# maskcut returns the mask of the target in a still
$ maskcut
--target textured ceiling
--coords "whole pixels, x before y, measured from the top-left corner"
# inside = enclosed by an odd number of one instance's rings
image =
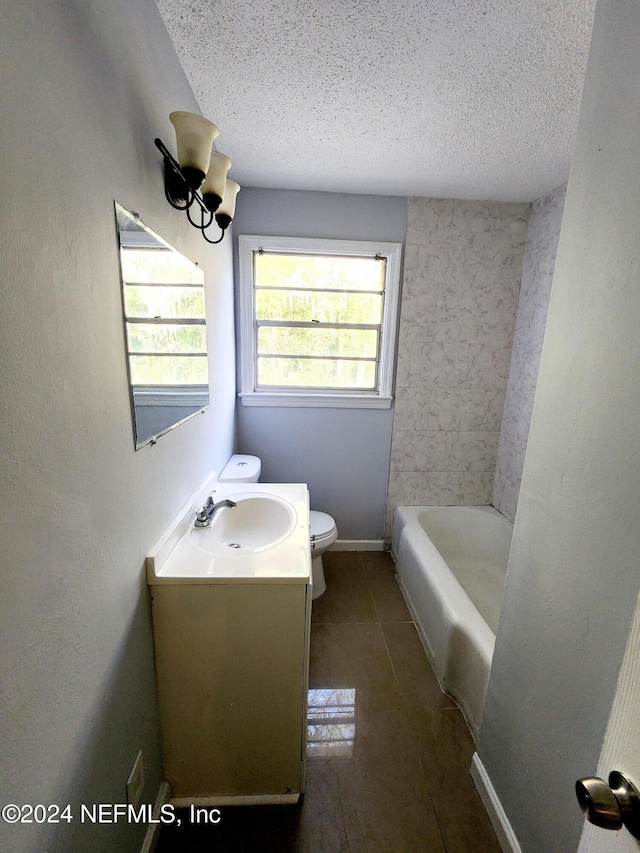
[[[532,201],[567,180],[596,0],[321,0],[316,4],[303,0],[156,0],[202,112],[221,129],[215,146],[235,162],[230,175],[244,185],[375,194]]]

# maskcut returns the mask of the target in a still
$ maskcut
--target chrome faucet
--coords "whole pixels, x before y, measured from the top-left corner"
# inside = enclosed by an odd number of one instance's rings
[[[206,502],[196,514],[196,518],[194,524],[197,527],[205,527],[210,525],[213,518],[217,511],[224,507],[232,508],[236,506],[236,502],[227,499],[214,503],[212,496],[209,496]]]

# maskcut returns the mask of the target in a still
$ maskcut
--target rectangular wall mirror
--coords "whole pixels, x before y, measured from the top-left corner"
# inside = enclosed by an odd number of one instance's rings
[[[156,440],[161,435],[205,409],[209,402],[204,283],[204,276],[199,267],[169,245],[144,225],[137,216],[116,203],[115,210],[119,248],[125,337],[136,449]]]

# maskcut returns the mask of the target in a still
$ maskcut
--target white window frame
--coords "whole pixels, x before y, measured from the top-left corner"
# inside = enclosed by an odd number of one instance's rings
[[[334,407],[355,408],[390,408],[392,400],[401,264],[402,244],[324,239],[239,235],[238,242],[240,288],[239,299],[240,317],[241,403],[246,406]],[[378,386],[376,391],[330,390],[323,389],[315,391],[311,388],[280,391],[256,391],[257,377],[257,328],[254,305],[253,257],[261,249],[266,252],[357,257],[383,257],[386,261],[386,270],[378,370]]]

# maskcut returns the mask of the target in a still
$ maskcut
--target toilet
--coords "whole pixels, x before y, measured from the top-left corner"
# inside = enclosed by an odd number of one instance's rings
[[[333,518],[328,513],[310,510],[310,544],[312,560],[313,599],[319,597],[326,589],[322,560],[322,556],[336,540],[338,535],[337,527]],[[240,454],[234,454],[229,460],[218,478],[220,483],[247,483],[258,482],[261,471],[261,460],[256,456]]]

